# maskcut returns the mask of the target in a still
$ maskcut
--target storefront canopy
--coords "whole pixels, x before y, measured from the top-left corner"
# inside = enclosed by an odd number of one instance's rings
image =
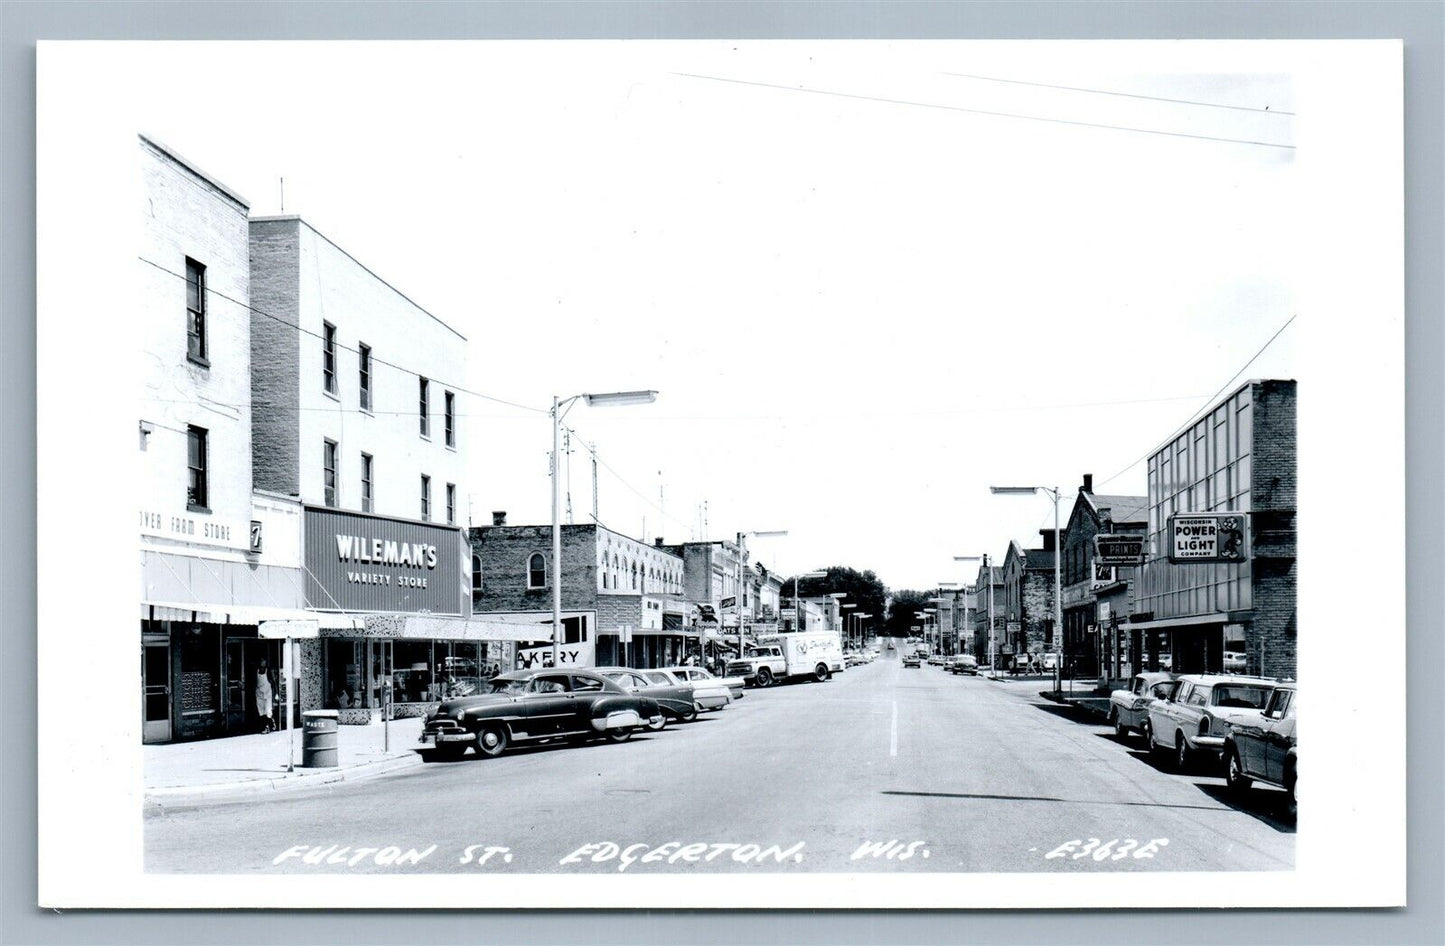
[[[173,602],[141,602],[141,620],[160,620],[253,626],[269,621],[316,621],[320,628],[356,630],[363,626],[363,616],[296,609]]]

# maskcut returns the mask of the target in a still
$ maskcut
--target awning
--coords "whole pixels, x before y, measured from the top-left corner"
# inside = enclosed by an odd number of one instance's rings
[[[363,619],[361,615],[340,614],[288,608],[173,602],[141,602],[141,620],[148,619],[247,626],[255,626],[265,621],[318,621],[320,628],[357,629],[363,626]]]
[[[1208,614],[1153,620],[1140,622],[1132,621],[1127,625],[1129,629],[1156,630],[1204,625],[1234,623],[1230,619],[1230,614],[1225,612],[1218,612]]]

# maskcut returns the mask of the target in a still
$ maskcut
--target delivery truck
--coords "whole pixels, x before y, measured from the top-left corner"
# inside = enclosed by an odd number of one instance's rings
[[[761,636],[756,644],[746,647],[742,657],[729,662],[726,669],[728,675],[742,677],[749,686],[765,687],[792,679],[808,678],[823,683],[835,672],[842,672],[844,665],[840,634],[821,630]]]

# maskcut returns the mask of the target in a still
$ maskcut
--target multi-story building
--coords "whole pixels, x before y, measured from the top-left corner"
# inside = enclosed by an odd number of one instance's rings
[[[262,620],[301,616],[300,506],[288,497],[253,491],[248,202],[168,147],[141,136],[138,147],[143,206],[136,317],[144,351],[139,431],[140,469],[139,517],[141,576],[142,733],[146,743],[254,732],[261,720],[258,702],[269,702],[269,717],[279,721],[287,682],[281,679],[281,645],[258,637]]]
[[[565,615],[560,662],[572,666],[617,665],[653,667],[679,663],[697,648],[697,629],[687,626],[692,608],[684,592],[686,585],[685,559],[659,543],[650,545],[595,524],[565,524],[561,526],[561,607]],[[536,638],[517,645],[518,666],[551,664],[551,612],[554,594],[551,525],[508,526],[505,512],[495,512],[492,526],[474,527],[469,532],[475,580],[472,601],[474,616],[483,621],[499,615],[514,620],[527,616],[540,630]]]
[[[1174,671],[1186,672],[1223,670],[1227,655],[1238,655],[1251,673],[1293,677],[1297,672],[1296,586],[1296,383],[1292,380],[1250,380],[1216,403],[1197,421],[1165,442],[1148,460],[1148,554],[1137,581],[1130,632],[1141,635],[1144,661],[1154,667],[1161,652],[1170,653]],[[1238,513],[1243,517],[1246,542],[1242,561],[1210,563],[1171,561],[1170,517],[1191,513]]]
[[[1095,495],[1092,474],[1085,474],[1062,536],[1062,595],[1064,631],[1063,646],[1065,675],[1094,676],[1100,673],[1104,641],[1099,625],[1096,589],[1113,584],[1119,578],[1115,568],[1095,564],[1094,538],[1101,533],[1143,533],[1147,523],[1147,497],[1122,495]]]
[[[1005,655],[1028,655],[1034,657],[1054,650],[1054,533],[1052,529],[1042,529],[1043,548],[1024,549],[1016,542],[1011,541],[1003,563],[1003,594],[1005,626],[1003,651]]]
[[[973,652],[981,668],[989,666],[989,660],[1001,653],[999,649],[1006,629],[1006,617],[1003,607],[1005,591],[1002,567],[990,564],[989,556],[985,555],[975,581],[975,601],[973,613]],[[1000,658],[997,665],[1001,668],[1004,664]]]
[[[257,489],[294,498],[303,508],[305,604],[321,622],[321,639],[303,644],[302,703],[343,709],[343,721],[365,721],[387,706],[397,715],[413,714],[460,686],[470,686],[500,659],[479,627],[469,625],[471,577],[463,530],[466,499],[460,488],[465,446],[459,423],[458,386],[465,376],[466,340],[297,216],[251,218],[249,224],[254,480]]]

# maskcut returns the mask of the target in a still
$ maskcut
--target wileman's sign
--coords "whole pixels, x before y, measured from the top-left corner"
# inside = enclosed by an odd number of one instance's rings
[[[461,535],[457,528],[351,513],[324,507],[306,507],[305,514],[306,606],[326,610],[351,610],[367,612],[424,612],[455,615],[462,614],[463,591],[467,578],[462,572]]]

